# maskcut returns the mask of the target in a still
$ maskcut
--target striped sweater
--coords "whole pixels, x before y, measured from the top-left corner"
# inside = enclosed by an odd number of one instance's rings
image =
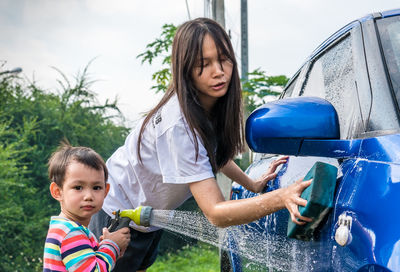
[[[103,272],[107,271],[111,271],[114,266],[120,252],[119,247],[112,241],[107,239],[98,244],[97,240],[94,235],[89,229],[78,223],[65,218],[54,215],[51,219],[48,233],[46,239],[44,250],[43,267],[43,272],[58,271],[74,271],[78,272],[95,271]]]

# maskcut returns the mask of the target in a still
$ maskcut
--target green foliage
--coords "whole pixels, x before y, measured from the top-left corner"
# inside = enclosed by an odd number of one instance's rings
[[[40,225],[40,219],[35,216],[33,210],[34,204],[32,200],[36,197],[36,189],[30,186],[29,179],[25,178],[30,172],[27,165],[22,162],[27,154],[33,151],[34,147],[27,146],[27,139],[31,133],[34,133],[36,121],[25,121],[21,126],[14,129],[10,127],[11,121],[0,123],[0,193],[0,232],[0,271],[29,271],[28,267],[35,271],[40,263],[39,259],[31,256],[35,256],[35,249],[29,246],[33,242],[38,244],[44,242],[38,240],[35,233]]]
[[[214,272],[220,271],[219,264],[219,259],[218,248],[212,246],[204,243],[199,242],[198,245],[189,247],[189,245],[180,250],[175,253],[170,253],[166,255],[159,257],[156,261],[147,271],[150,272],[174,272],[179,271],[202,272]]]
[[[41,271],[44,240],[47,232],[49,217],[59,213],[59,205],[49,194],[49,183],[47,175],[47,162],[49,157],[63,139],[68,139],[72,145],[79,145],[88,146],[94,149],[106,159],[110,156],[115,149],[122,144],[128,133],[128,128],[114,123],[122,120],[122,116],[117,108],[116,101],[111,103],[107,101],[101,105],[97,103],[95,93],[90,90],[93,82],[88,80],[87,66],[81,74],[77,74],[76,81],[72,85],[64,74],[60,73],[62,80],[58,80],[61,87],[59,91],[48,92],[41,89],[34,83],[25,84],[23,80],[14,76],[0,76],[0,232],[0,271]]]
[[[177,27],[172,24],[164,24],[162,27],[162,32],[159,39],[158,37],[155,41],[146,46],[147,50],[136,57],[141,58],[143,63],[148,62],[151,66],[153,60],[157,59],[162,58],[161,62],[164,67],[159,71],[155,72],[151,78],[156,81],[156,85],[151,88],[155,89],[156,93],[161,92],[165,92],[167,88],[171,78],[170,66],[171,62],[171,48],[173,40]]]
[[[258,107],[267,102],[267,99],[274,97],[276,98],[281,92],[275,91],[270,87],[279,87],[283,88],[289,80],[286,76],[282,75],[276,76],[267,76],[265,71],[261,71],[259,67],[252,72],[248,74],[248,79],[242,81],[242,85],[243,95],[245,99],[246,103],[247,111],[251,112]]]

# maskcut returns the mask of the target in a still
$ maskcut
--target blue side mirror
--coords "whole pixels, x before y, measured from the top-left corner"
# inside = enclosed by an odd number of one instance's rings
[[[267,103],[254,111],[249,117],[246,122],[246,140],[249,146],[254,152],[291,155],[298,155],[304,139],[340,139],[340,134],[338,118],[335,108],[329,102],[321,98],[313,97],[297,97],[293,98],[282,99]]]

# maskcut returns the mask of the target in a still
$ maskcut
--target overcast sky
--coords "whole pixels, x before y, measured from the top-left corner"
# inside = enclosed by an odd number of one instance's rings
[[[205,16],[203,0],[187,0],[188,12],[185,0],[119,0],[113,1],[99,0],[0,0],[0,60],[8,61],[0,70],[7,70],[16,67],[23,68],[23,76],[31,80],[34,78],[38,85],[49,90],[55,90],[60,75],[50,67],[56,67],[72,79],[80,71],[95,57],[89,69],[90,78],[97,81],[91,89],[97,93],[101,102],[118,97],[120,107],[131,125],[138,117],[140,113],[149,110],[159,98],[150,88],[154,84],[151,80],[151,75],[160,67],[141,63],[136,56],[144,51],[147,44],[155,40],[161,32],[162,25],[168,23],[178,25],[190,18]],[[369,13],[396,8],[400,8],[400,2],[393,0],[283,0],[276,1],[259,0],[248,0],[249,71],[260,68],[270,75],[278,75],[283,74],[289,77],[297,70],[312,51],[322,42],[337,30],[351,21]],[[240,62],[240,0],[225,0],[226,29],[230,30],[234,48]]]

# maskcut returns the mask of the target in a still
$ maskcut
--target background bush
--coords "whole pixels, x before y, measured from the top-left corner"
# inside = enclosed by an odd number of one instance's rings
[[[48,227],[49,216],[59,214],[59,205],[49,194],[49,181],[47,175],[47,162],[49,157],[63,139],[67,139],[73,145],[89,146],[100,153],[106,160],[124,141],[129,129],[117,123],[122,123],[123,118],[115,102],[101,104],[97,103],[95,93],[90,90],[93,82],[89,81],[87,75],[87,68],[77,76],[73,85],[61,72],[60,89],[50,92],[43,90],[34,83],[29,83],[15,76],[6,75],[0,76],[0,234],[0,271],[38,271],[42,269],[43,246]]]

